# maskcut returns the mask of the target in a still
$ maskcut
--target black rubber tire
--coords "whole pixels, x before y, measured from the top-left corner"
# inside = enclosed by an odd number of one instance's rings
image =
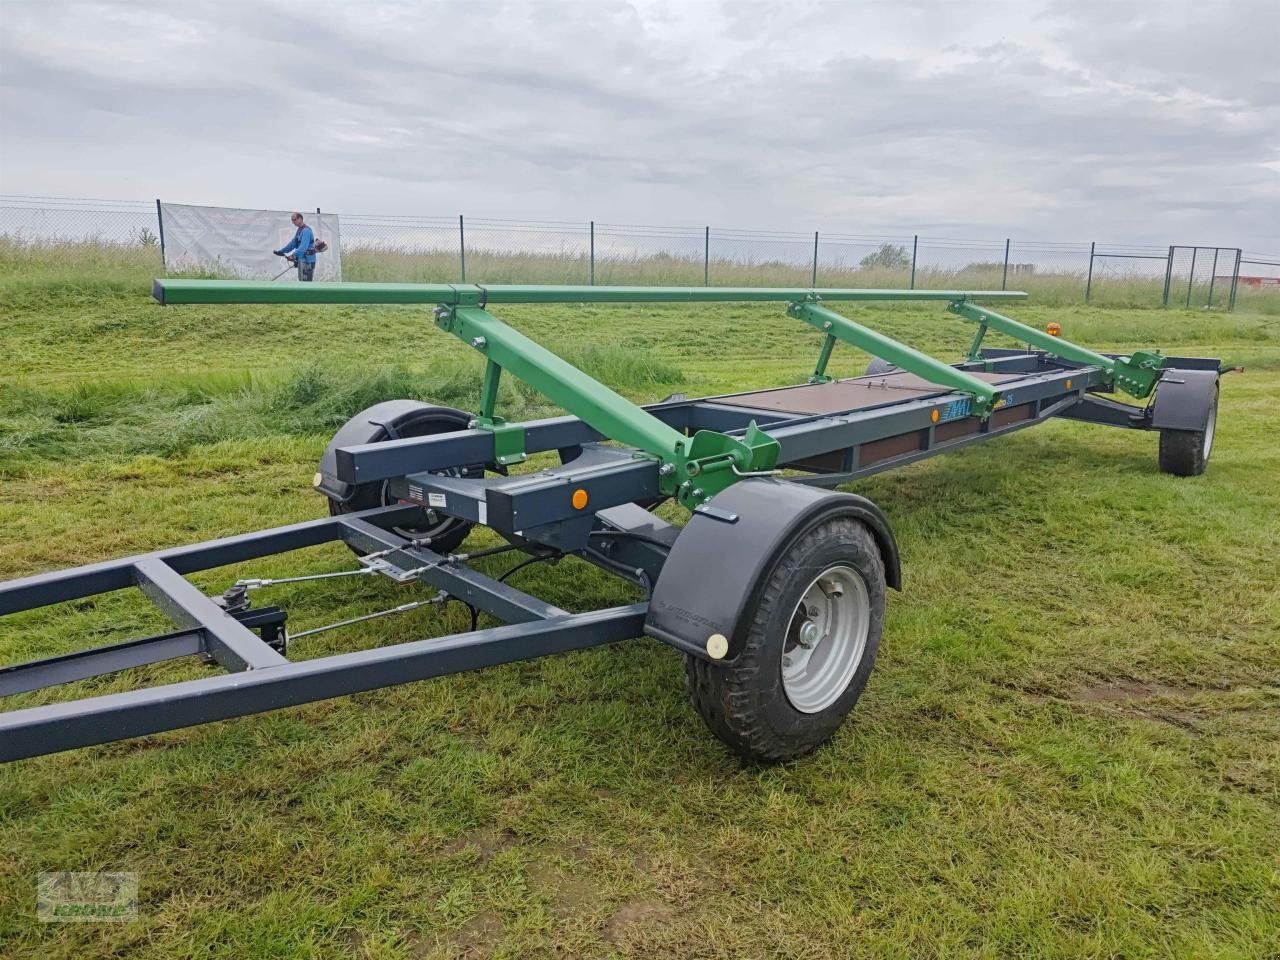
[[[743,651],[732,664],[721,664],[686,655],[686,673],[692,704],[716,736],[743,759],[765,763],[785,762],[807,754],[831,738],[859,699],[873,668],[883,628],[886,587],[884,563],[872,533],[860,520],[838,515],[801,532],[784,550],[760,589]],[[870,626],[862,658],[844,692],[828,708],[816,713],[799,712],[790,702],[783,688],[781,665],[790,617],[815,575],[840,562],[855,569],[866,584],[870,606]]]
[[[875,357],[869,362],[864,375],[884,375],[901,372],[899,367],[879,357]]]
[[[473,415],[457,409],[445,407],[424,407],[410,413],[391,424],[398,438],[420,437],[465,429]],[[463,542],[473,526],[470,521],[449,517],[439,523],[396,528],[395,532],[414,539],[431,538],[430,548],[438,553],[454,552]],[[387,493],[385,481],[377,481],[355,486],[348,500],[342,501],[328,498],[330,514],[334,516],[392,504],[393,500]],[[484,476],[483,464],[451,471],[457,475],[470,476]],[[376,443],[392,439],[384,428],[372,442]],[[428,518],[424,509],[424,522]]]
[[[1206,436],[1209,422],[1216,424],[1216,414],[1218,395],[1215,390],[1206,429],[1194,431],[1165,429],[1160,431],[1158,459],[1160,472],[1183,477],[1197,476],[1204,473],[1212,451],[1212,437],[1206,450]]]

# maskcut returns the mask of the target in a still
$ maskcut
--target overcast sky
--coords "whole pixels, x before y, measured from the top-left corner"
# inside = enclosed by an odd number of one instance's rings
[[[734,2],[376,3],[84,3],[1,0],[0,192],[345,211],[501,217],[926,235],[1238,245],[1280,253],[1280,1],[1110,2]]]

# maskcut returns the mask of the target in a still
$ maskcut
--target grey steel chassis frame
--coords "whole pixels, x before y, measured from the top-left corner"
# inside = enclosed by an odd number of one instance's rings
[[[529,555],[574,554],[641,587],[648,595],[680,530],[647,510],[662,499],[658,461],[613,444],[581,420],[569,415],[522,424],[526,454],[555,451],[560,463],[522,475],[470,477],[441,473],[463,465],[492,463],[497,456],[495,431],[477,427],[428,436],[337,448],[335,478],[350,485],[385,480],[399,504],[32,576],[0,584],[0,617],[127,588],[137,587],[174,621],[174,632],[0,668],[0,696],[17,695],[120,670],[190,656],[201,656],[225,670],[219,675],[125,692],[20,708],[0,714],[0,761],[10,761],[309,702],[370,689],[625,640],[645,634],[646,602],[574,615],[468,567],[466,554],[441,554],[395,529],[432,504],[435,511],[490,527]],[[1136,407],[1093,395],[1112,388],[1112,377],[1099,366],[1072,362],[1042,350],[986,348],[953,367],[998,382],[1005,403],[985,417],[971,415],[969,394],[917,381],[895,369],[850,379],[690,400],[677,397],[642,409],[684,435],[707,429],[741,437],[754,421],[780,444],[779,465],[798,483],[830,487],[1060,418],[1135,429],[1153,429],[1151,405]],[[272,607],[234,609],[190,584],[187,574],[334,541],[346,542],[376,574],[430,586],[502,621],[502,626],[297,662],[285,656],[284,612]],[[1165,357],[1165,370],[1220,371],[1217,359]],[[694,511],[733,524],[711,499]],[[568,490],[584,491],[590,511],[574,508]],[[659,636],[690,653],[705,656],[705,651]]]

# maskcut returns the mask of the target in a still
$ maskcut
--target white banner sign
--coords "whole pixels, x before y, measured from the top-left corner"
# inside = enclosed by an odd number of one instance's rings
[[[292,211],[271,211],[161,203],[165,267],[169,272],[200,271],[238,279],[270,280],[288,266],[284,258],[276,256],[271,251],[284,247],[297,232],[290,219]],[[315,281],[341,280],[341,242],[338,215],[301,212],[318,240],[327,242],[329,249],[316,255]],[[279,282],[297,280],[296,270],[290,270],[279,277]]]

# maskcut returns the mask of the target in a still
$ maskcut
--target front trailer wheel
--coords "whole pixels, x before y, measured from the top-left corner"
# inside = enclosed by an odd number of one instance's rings
[[[837,516],[801,532],[783,550],[758,595],[750,617],[745,646],[733,664],[722,664],[687,655],[686,670],[692,704],[715,734],[737,754],[752,761],[783,762],[807,754],[831,738],[860,697],[873,667],[883,627],[886,587],[885,567],[877,544],[866,524],[846,516]]]
[[[361,412],[348,423],[366,424],[373,429],[356,442],[379,443],[395,439],[419,438],[466,429],[472,415],[457,409],[408,401],[395,401]],[[471,522],[423,508],[420,522],[393,528],[393,532],[403,537],[426,542],[437,553],[451,553],[461,545],[473,526]],[[330,514],[334,516],[375,508],[394,505],[401,502],[391,494],[389,481],[382,480],[354,485],[342,499],[327,495]],[[435,470],[443,475],[474,478],[484,476],[485,464]]]

